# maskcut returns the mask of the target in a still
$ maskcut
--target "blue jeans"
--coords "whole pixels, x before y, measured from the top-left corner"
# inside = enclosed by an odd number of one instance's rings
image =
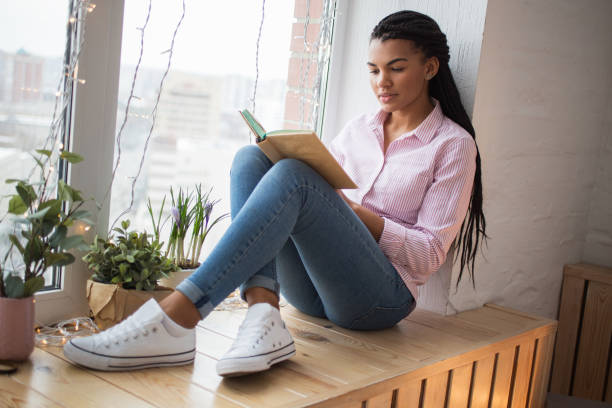
[[[203,318],[240,284],[242,294],[251,287],[262,287],[283,295],[289,303],[306,314],[325,318],[342,327],[361,330],[373,330],[391,327],[410,313],[417,306],[414,298],[365,225],[330,185],[314,170],[299,160],[285,159],[273,165],[257,146],[249,145],[240,149],[234,158],[231,170],[231,207],[232,223],[217,245],[195,273],[176,287],[194,303]]]

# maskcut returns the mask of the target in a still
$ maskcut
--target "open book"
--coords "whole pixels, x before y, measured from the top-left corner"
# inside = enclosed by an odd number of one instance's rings
[[[240,114],[256,137],[257,144],[270,160],[275,163],[284,158],[291,158],[300,160],[307,164],[321,175],[334,189],[353,189],[358,187],[346,173],[314,132],[307,130],[280,130],[267,132],[246,108]]]

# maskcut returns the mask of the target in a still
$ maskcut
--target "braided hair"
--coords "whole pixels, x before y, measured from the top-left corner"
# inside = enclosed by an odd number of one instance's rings
[[[371,34],[370,41],[375,40],[385,41],[389,39],[400,39],[412,41],[415,47],[424,53],[426,58],[435,57],[439,60],[439,67],[438,72],[429,82],[429,95],[439,101],[443,113],[466,130],[475,140],[475,131],[462,103],[459,93],[448,64],[450,57],[446,36],[441,31],[437,23],[429,16],[413,11],[406,10],[394,13],[384,18],[376,25]],[[474,262],[481,238],[486,244],[486,222],[482,207],[483,201],[481,175],[481,161],[477,146],[476,167],[472,192],[468,210],[468,216],[462,223],[456,242],[456,247],[461,249],[461,266],[457,282],[457,286],[467,265],[474,287]]]

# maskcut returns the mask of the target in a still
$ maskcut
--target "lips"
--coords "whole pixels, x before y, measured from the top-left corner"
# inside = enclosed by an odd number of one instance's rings
[[[387,103],[393,99],[398,94],[385,93],[383,94],[379,94],[378,96],[379,100],[383,103]]]

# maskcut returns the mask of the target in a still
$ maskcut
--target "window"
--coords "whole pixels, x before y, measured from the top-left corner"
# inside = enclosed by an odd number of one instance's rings
[[[59,83],[63,72],[65,50],[67,46],[66,29],[70,2],[53,3],[43,0],[35,0],[27,2],[9,2],[3,5],[3,11],[0,17],[0,25],[4,34],[0,36],[0,160],[2,164],[0,171],[0,196],[14,193],[14,184],[8,185],[3,182],[8,178],[27,178],[37,166],[30,153],[42,147],[49,135]],[[3,221],[0,225],[0,254],[5,254],[9,246],[8,235],[11,230],[11,224]],[[45,275],[47,288],[58,288],[60,283],[59,271],[49,271]],[[0,202],[0,214],[6,214],[9,200],[5,199]],[[6,269],[13,269],[10,263]],[[19,269],[19,265],[14,265],[15,269]]]
[[[177,34],[172,60],[172,66],[164,83],[153,130],[140,176],[135,185],[132,209],[120,219],[129,218],[134,228],[151,230],[146,204],[149,198],[154,209],[159,211],[164,195],[166,199],[165,213],[169,214],[170,186],[176,191],[180,186],[193,191],[195,185],[201,183],[205,191],[213,187],[212,197],[221,200],[215,208],[212,218],[229,211],[229,169],[235,152],[250,141],[250,134],[237,111],[246,108],[250,109],[256,71],[255,63],[262,4],[251,0],[234,0],[226,2],[202,2],[191,0],[186,2],[186,14]],[[181,2],[158,2],[152,4],[149,19],[144,31],[144,51],[130,108],[121,138],[121,156],[112,192],[110,222],[114,222],[131,205],[133,177],[138,173],[143,151],[152,123],[152,113],[161,79],[168,63],[168,54],[173,32],[182,12]],[[283,128],[286,87],[294,4],[285,0],[266,0],[265,17],[259,44],[259,67],[255,111],[255,115],[268,130]],[[125,2],[119,96],[117,111],[117,130],[122,127],[135,69],[140,53],[141,33],[149,11],[147,0]],[[208,253],[229,225],[227,221],[217,225],[205,242],[203,254]],[[119,150],[115,147],[115,161]]]

